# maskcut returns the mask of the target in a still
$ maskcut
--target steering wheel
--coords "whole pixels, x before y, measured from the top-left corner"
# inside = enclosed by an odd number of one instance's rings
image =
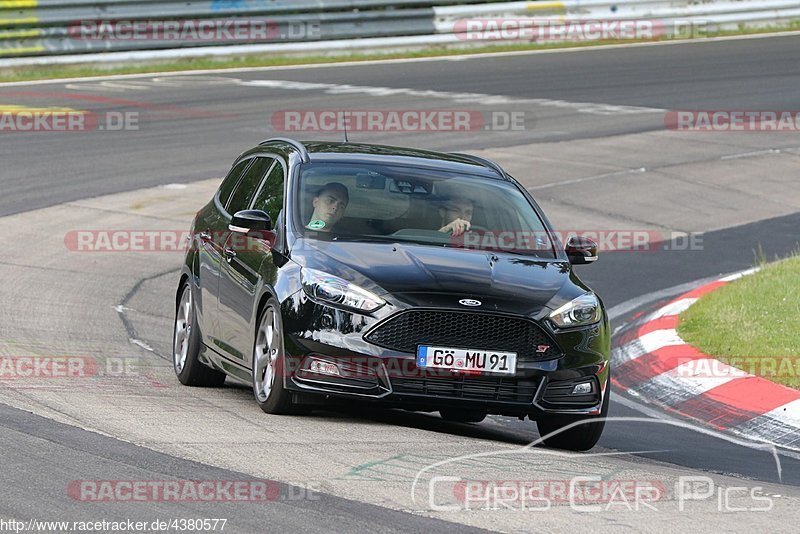
[[[471,223],[470,229],[465,232],[471,232],[475,231],[477,232],[488,233],[489,229],[480,225],[472,224]]]

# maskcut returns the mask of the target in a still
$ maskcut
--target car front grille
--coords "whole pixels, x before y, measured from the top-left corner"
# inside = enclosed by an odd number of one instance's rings
[[[391,350],[416,354],[418,345],[430,345],[451,348],[461,348],[516,352],[520,361],[542,360],[558,357],[560,353],[556,345],[545,331],[532,321],[521,318],[471,312],[428,310],[413,310],[400,313],[384,321],[365,335],[366,341]]]
[[[459,399],[492,401],[525,404],[532,404],[540,379],[536,378],[521,379],[505,377],[471,376],[467,375],[448,377],[433,377],[425,376],[423,371],[423,376],[415,377],[398,377],[391,380],[393,392],[397,394],[408,394],[412,395],[448,399]]]

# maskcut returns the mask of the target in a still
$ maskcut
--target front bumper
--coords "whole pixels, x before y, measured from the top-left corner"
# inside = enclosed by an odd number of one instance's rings
[[[301,293],[284,302],[285,343],[290,371],[284,377],[286,389],[302,393],[356,399],[421,411],[434,411],[446,407],[484,410],[493,414],[536,417],[549,414],[591,415],[600,413],[608,382],[610,343],[608,324],[604,321],[591,327],[563,332],[548,329],[548,333],[559,346],[558,358],[538,360],[520,359],[515,375],[474,374],[417,368],[415,355],[387,349],[368,342],[365,337],[383,319],[352,313],[311,301]],[[590,394],[573,394],[574,385],[585,382],[592,383]]]
[[[295,371],[288,379],[288,388],[300,392],[380,402],[390,406],[427,411],[433,411],[445,407],[481,409],[491,413],[516,416],[525,415],[532,416],[553,413],[592,415],[599,413],[605,391],[607,368],[603,366],[593,366],[583,369],[572,378],[558,380],[558,373],[540,373],[524,375],[500,376],[432,371],[413,367],[413,359],[405,361],[405,366],[394,359],[382,359],[359,358],[357,363],[353,358],[339,359],[314,353],[295,359]],[[337,376],[310,371],[310,361],[333,363],[340,374]],[[574,386],[581,383],[590,384],[591,393],[582,395],[570,395]]]

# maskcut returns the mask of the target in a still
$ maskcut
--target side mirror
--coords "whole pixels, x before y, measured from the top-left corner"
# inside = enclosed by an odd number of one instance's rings
[[[272,230],[272,221],[270,217],[266,212],[259,210],[242,210],[233,215],[229,228],[230,231],[245,234],[252,232],[266,232]]]
[[[568,241],[565,248],[570,263],[574,265],[589,264],[598,260],[597,243],[591,239],[579,236],[573,236]]]

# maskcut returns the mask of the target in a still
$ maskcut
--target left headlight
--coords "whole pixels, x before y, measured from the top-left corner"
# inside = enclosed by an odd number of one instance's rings
[[[559,327],[565,327],[584,326],[593,324],[599,321],[602,317],[602,310],[598,299],[595,294],[590,292],[583,295],[560,307],[551,313],[549,317],[552,322]]]
[[[302,284],[305,291],[310,297],[333,304],[367,312],[373,312],[385,304],[383,299],[369,291],[340,278],[318,270],[303,268],[301,272]]]

